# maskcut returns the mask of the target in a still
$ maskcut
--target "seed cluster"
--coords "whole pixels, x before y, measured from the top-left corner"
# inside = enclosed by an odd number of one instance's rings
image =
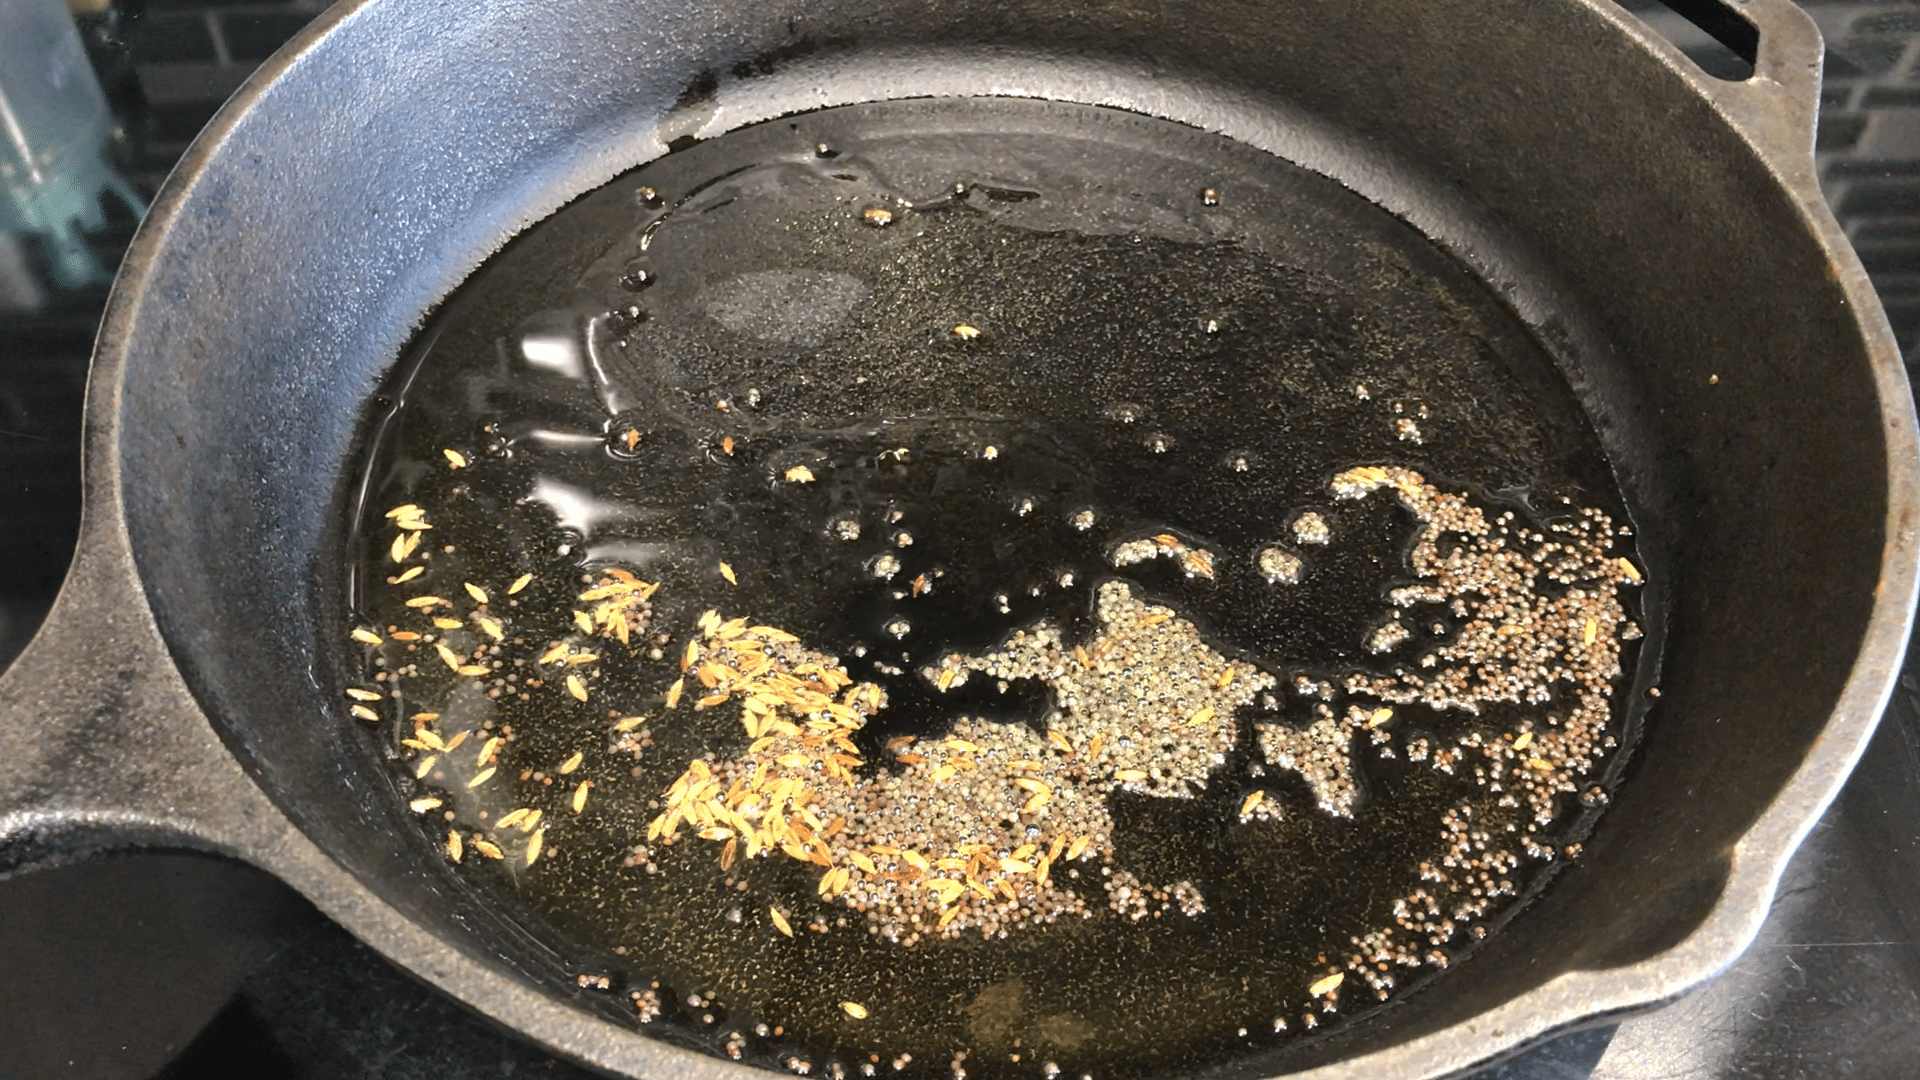
[[[1213,553],[1203,548],[1188,545],[1172,534],[1162,533],[1150,537],[1123,542],[1113,550],[1110,560],[1115,567],[1123,567],[1164,557],[1174,561],[1188,577],[1200,577],[1211,581],[1215,577]]]
[[[1472,781],[1479,793],[1445,812],[1434,857],[1420,864],[1421,887],[1394,901],[1393,924],[1356,937],[1307,987],[1301,1027],[1338,1008],[1342,993],[1388,997],[1399,969],[1447,964],[1446,946],[1514,894],[1519,863],[1562,854],[1539,837],[1614,740],[1606,732],[1623,642],[1638,636],[1617,591],[1642,579],[1632,562],[1610,555],[1612,522],[1591,510],[1534,533],[1509,513],[1489,516],[1404,467],[1363,466],[1333,478],[1337,501],[1391,490],[1419,525],[1410,559],[1416,582],[1389,591],[1390,612],[1363,641],[1376,655],[1414,654],[1388,671],[1292,679],[1312,716],[1303,726],[1280,719],[1273,675],[1212,649],[1190,621],[1113,580],[1095,590],[1093,633],[1080,644],[1043,620],[981,654],[948,653],[917,671],[940,694],[986,677],[1004,693],[1020,679],[1043,683],[1052,704],[1036,727],[959,715],[944,735],[891,739],[884,762],[865,761],[854,736],[887,707],[886,692],[784,630],[706,611],[677,655],[681,675],[664,689],[665,710],[731,710],[751,741],[735,756],[694,758],[670,785],[629,864],[660,870],[647,844],[712,843],[721,869],[781,856],[812,868],[821,900],[864,916],[870,935],[905,946],[972,933],[1000,939],[1016,928],[1094,915],[1088,888],[1098,882],[1110,910],[1126,920],[1204,914],[1207,901],[1190,881],[1148,884],[1116,863],[1112,793],[1191,799],[1221,771],[1235,747],[1238,711],[1256,706],[1255,740],[1266,765],[1299,775],[1322,813],[1351,818],[1358,811],[1360,745]],[[588,702],[606,649],[663,658],[669,635],[653,633],[655,584],[614,566],[583,579],[569,636],[542,645],[513,635],[510,607],[532,575],[497,590],[451,579],[403,602],[413,626],[356,627],[353,640],[375,649],[375,685],[348,689],[352,714],[376,722],[399,704],[402,677],[457,718],[466,695],[563,694]],[[413,712],[402,746],[414,753],[414,773],[446,794],[412,800],[416,814],[476,806],[515,740],[511,725],[486,722],[443,731],[440,712]],[[491,826],[449,830],[443,846],[449,860],[532,864],[546,851],[547,810],[532,805],[493,810]],[[1395,736],[1395,713],[1476,714],[1494,703],[1537,709],[1509,732]],[[1121,541],[1108,554],[1116,568],[1167,558],[1193,577],[1214,577],[1215,554],[1170,532]],[[389,513],[396,588],[423,576],[432,557],[426,511],[410,503]],[[580,752],[544,771],[519,769],[519,781],[556,788],[552,815],[585,813],[597,781],[576,775]],[[1305,568],[1299,556],[1275,544],[1254,553],[1255,565],[1270,582],[1296,583]],[[651,741],[643,719],[612,714],[611,747],[639,755]],[[1237,821],[1252,827],[1284,817],[1274,790],[1246,794]],[[1322,514],[1308,510],[1291,521],[1293,543],[1327,545],[1334,531]],[[790,938],[805,916],[774,908],[769,923]],[[899,558],[883,552],[867,568],[882,580],[902,572]],[[659,1014],[650,990],[633,999],[643,1022]],[[1068,523],[1090,529],[1094,514],[1083,509]],[[886,631],[902,638],[913,629],[897,617]],[[933,588],[922,574],[911,593]]]
[[[438,812],[450,824],[462,817],[492,822],[486,828],[449,828],[441,845],[450,862],[463,863],[469,854],[531,866],[546,851],[545,809],[522,805],[496,814],[499,794],[489,794],[515,736],[511,725],[480,719],[474,701],[512,696],[527,702],[537,693],[563,693],[584,703],[602,662],[597,640],[627,646],[644,641],[652,619],[651,598],[660,586],[614,566],[589,579],[571,614],[575,634],[549,643],[537,656],[512,655],[533,645],[513,632],[510,610],[533,577],[526,573],[495,592],[475,582],[438,582],[439,595],[427,592],[404,599],[405,621],[387,624],[384,632],[363,625],[349,632],[353,641],[372,650],[374,687],[348,687],[352,715],[373,723],[392,717],[405,726],[397,744],[411,753],[413,776],[448,793],[410,800],[409,810],[422,815]],[[395,533],[386,555],[402,569],[385,580],[390,587],[408,586],[428,572],[433,553],[420,538],[434,527],[421,507],[409,502],[384,515]],[[582,777],[565,785],[562,805],[577,816],[584,812],[595,781]],[[585,756],[579,752],[536,779],[543,788],[578,769]],[[405,713],[406,701],[438,701],[430,710]],[[468,467],[463,455],[445,454],[451,468]],[[477,753],[457,754],[471,739],[479,746]],[[522,782],[536,778],[533,768],[518,773]]]
[[[647,840],[672,843],[682,822],[694,824],[703,839],[724,842],[720,862],[728,868],[740,853],[751,859],[777,850],[799,860],[834,869],[832,838],[846,827],[843,815],[826,821],[812,807],[830,783],[848,787],[855,781],[849,769],[863,762],[851,738],[885,702],[884,690],[872,683],[856,683],[834,659],[802,648],[793,634],[768,626],[750,626],[744,617],[724,621],[712,610],[699,619],[700,639],[690,640],[680,665],[685,674],[667,690],[667,708],[678,706],[689,674],[706,692],[691,705],[697,711],[736,702],[746,734],[754,740],[742,758],[712,766],[696,758],[666,792],[666,810],[647,827]],[[831,873],[823,884],[822,895],[830,894]]]
[[[1543,714],[1522,719],[1515,730],[1497,734],[1471,729],[1446,745],[1423,735],[1404,741],[1405,757],[1449,775],[1468,774],[1479,791],[1494,797],[1484,810],[1464,801],[1443,814],[1437,856],[1419,866],[1423,886],[1394,901],[1394,924],[1354,938],[1343,967],[1309,989],[1319,1011],[1335,1012],[1346,976],[1383,1001],[1396,984],[1393,969],[1447,965],[1446,947],[1464,930],[1477,939],[1487,931],[1478,921],[1518,890],[1512,875],[1524,857],[1550,859],[1561,853],[1539,837],[1559,812],[1559,796],[1570,794],[1616,741],[1607,734],[1612,684],[1620,675],[1621,643],[1640,636],[1619,601],[1619,588],[1642,582],[1632,561],[1609,554],[1614,529],[1607,515],[1588,508],[1542,532],[1529,531],[1508,511],[1491,520],[1462,496],[1440,491],[1411,469],[1372,465],[1341,473],[1330,485],[1337,499],[1356,499],[1390,489],[1420,525],[1410,559],[1419,583],[1391,590],[1388,600],[1401,611],[1372,632],[1367,643],[1374,652],[1391,653],[1418,636],[1407,624],[1431,623],[1438,636],[1448,624],[1413,614],[1418,605],[1438,605],[1454,622],[1450,637],[1421,649],[1413,667],[1396,666],[1389,675],[1351,674],[1343,692],[1397,705],[1477,714],[1493,703],[1539,707]],[[1379,754],[1391,757],[1393,707],[1350,706],[1342,719],[1322,703],[1309,727],[1256,723],[1257,738],[1269,763],[1299,770],[1327,813],[1350,813],[1357,791],[1351,772],[1356,735],[1367,730]],[[1301,691],[1330,701],[1339,691],[1301,676]],[[1314,1027],[1311,1010],[1301,1020]]]
[[[1563,715],[1557,711],[1494,745],[1473,748],[1486,758],[1485,780],[1512,784],[1522,790],[1538,826],[1552,820],[1557,795],[1577,791],[1577,780],[1605,748],[1601,740],[1610,718],[1612,682],[1621,675],[1620,644],[1640,634],[1627,620],[1617,589],[1640,582],[1640,574],[1630,561],[1609,555],[1613,529],[1606,515],[1590,509],[1547,527],[1552,536],[1524,529],[1508,511],[1491,521],[1463,497],[1439,491],[1414,471],[1393,466],[1353,469],[1334,478],[1335,496],[1350,499],[1391,488],[1421,526],[1409,558],[1420,583],[1392,590],[1390,602],[1405,610],[1420,604],[1443,605],[1458,623],[1451,639],[1421,651],[1415,671],[1401,666],[1388,676],[1351,675],[1345,689],[1385,701],[1476,714],[1488,703],[1549,705],[1563,683],[1572,690]],[[1391,648],[1413,638],[1407,631]]]
[[[1413,634],[1402,622],[1396,618],[1390,619],[1373,630],[1365,640],[1369,652],[1377,654],[1390,652],[1412,638]]]
[[[1269,546],[1256,553],[1256,566],[1263,577],[1271,584],[1298,584],[1305,565],[1298,556],[1278,546]]]
[[[1234,745],[1233,711],[1274,685],[1271,676],[1212,651],[1191,623],[1137,598],[1124,582],[1103,585],[1095,606],[1100,632],[1092,646],[1065,646],[1057,629],[1044,624],[1016,633],[1002,649],[977,658],[952,653],[921,672],[943,693],[979,672],[1002,680],[1040,678],[1052,688],[1056,706],[1043,737],[1023,726],[963,716],[939,739],[897,738],[889,746],[895,768],[856,774],[862,763],[851,737],[887,700],[877,685],[854,682],[832,658],[802,648],[791,634],[708,613],[683,661],[707,692],[695,709],[735,703],[752,742],[743,756],[715,763],[695,759],[666,792],[666,810],[648,827],[648,840],[672,843],[682,822],[695,826],[699,838],[721,844],[721,866],[778,852],[821,868],[818,893],[867,916],[871,932],[902,944],[975,930],[991,938],[1019,925],[1090,914],[1083,896],[1054,879],[1062,863],[1096,863],[1113,909],[1134,920],[1174,909],[1193,916],[1206,908],[1190,882],[1154,887],[1113,868],[1107,794],[1117,788],[1167,797],[1190,797]]]
[[[579,594],[579,601],[593,605],[585,623],[579,620],[580,612],[575,611],[576,623],[583,631],[630,645],[632,635],[644,632],[652,619],[651,598],[659,587],[659,583],[642,582],[630,573],[617,567],[609,567],[603,571],[601,578],[593,587]]]
[[[947,655],[934,678],[942,690],[959,683],[969,671],[1001,680],[1039,679],[1051,689],[1055,710],[1046,725],[1074,744],[1087,746],[1087,757],[1123,788],[1165,797],[1190,797],[1223,762],[1235,743],[1234,711],[1276,685],[1273,677],[1248,662],[1230,661],[1205,643],[1195,625],[1166,607],[1142,601],[1129,584],[1110,580],[1097,589],[1094,610],[1098,631],[1090,646],[1066,646],[1058,628],[1044,622],[1012,635],[1003,647],[980,656]]]
[[[1303,730],[1284,725],[1261,723],[1255,725],[1256,736],[1266,761],[1273,766],[1297,772],[1307,784],[1321,810],[1339,817],[1351,817],[1357,791],[1352,760],[1351,744],[1354,732],[1368,726],[1370,712],[1355,706],[1341,719],[1325,704],[1315,704],[1315,721]],[[1251,816],[1243,810],[1243,819]]]
[[[1314,511],[1307,511],[1300,514],[1293,520],[1291,528],[1297,542],[1308,545],[1325,545],[1331,542],[1331,530],[1329,524],[1322,515]]]

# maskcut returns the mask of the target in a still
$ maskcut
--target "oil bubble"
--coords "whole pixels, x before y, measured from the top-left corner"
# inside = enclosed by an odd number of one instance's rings
[[[605,427],[605,443],[607,451],[613,457],[624,460],[633,460],[638,458],[647,450],[652,434],[647,425],[647,418],[636,411],[630,410],[611,417]]]

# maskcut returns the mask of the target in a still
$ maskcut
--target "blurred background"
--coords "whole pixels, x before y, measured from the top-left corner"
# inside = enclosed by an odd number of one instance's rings
[[[239,864],[189,853],[138,853],[0,879],[0,1079],[368,1078],[583,1077],[588,1073],[500,1032],[385,963],[272,878]],[[255,68],[328,7],[318,0],[0,0],[0,666],[31,638],[59,587],[75,543],[80,496],[79,436],[89,354],[113,274],[149,202],[193,139]],[[1920,1074],[1920,665],[1910,656],[1891,710],[1856,775],[1795,860],[1758,944],[1715,984],[1655,1014],[1577,1032],[1477,1075],[1474,1080],[1909,1078]],[[1824,189],[1874,281],[1910,365],[1920,354],[1920,3],[1803,1],[1828,40],[1816,149]],[[1751,69],[1658,0],[1625,4],[1711,72],[1738,79]]]

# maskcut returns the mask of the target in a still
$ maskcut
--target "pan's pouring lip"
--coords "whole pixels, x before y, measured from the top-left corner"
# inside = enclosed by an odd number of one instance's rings
[[[1826,251],[1872,359],[1887,452],[1888,522],[1878,590],[1861,649],[1825,730],[1797,771],[1729,853],[1724,889],[1705,920],[1672,949],[1627,967],[1565,973],[1463,1023],[1296,1076],[1432,1077],[1464,1070],[1550,1034],[1674,999],[1730,964],[1757,934],[1788,858],[1844,782],[1889,698],[1912,623],[1920,555],[1920,436],[1900,355],[1869,281],[1818,191],[1810,158],[1810,83],[1784,70],[1800,63],[1817,79],[1820,43],[1809,19],[1784,0],[1760,0],[1741,6],[1772,43],[1753,85],[1715,84],[1604,0],[1563,0],[1568,13],[1609,22],[1653,54],[1749,140]],[[407,34],[446,18],[513,29],[544,22],[584,34],[615,15],[611,6],[583,0],[566,7],[504,0],[458,13],[443,0],[353,0],[333,7],[256,73],[192,146],[141,228],[112,294],[89,388],[82,551],[61,603],[71,623],[80,604],[142,590],[122,483],[124,384],[130,352],[180,280],[161,277],[225,207],[226,186],[260,163],[237,162],[250,131],[281,122],[299,94],[309,102],[378,75],[374,59]],[[409,918],[302,833],[266,796],[215,735],[168,660],[169,647],[149,609],[119,616],[115,632],[166,670],[156,678],[182,717],[199,723],[177,741],[212,760],[197,775],[217,776],[250,820],[244,827],[198,818],[190,797],[125,818],[101,811],[68,814],[128,830],[142,822],[183,842],[230,851],[273,870],[379,951],[478,1009],[571,1057],[623,1073],[749,1078],[763,1073],[668,1046],[570,1007]],[[1152,97],[1140,97],[1112,69],[1083,57],[958,46],[934,64],[926,53],[869,59],[853,72],[824,57],[732,85],[685,134],[712,134],[794,111],[860,101],[989,93],[1110,105],[1214,130],[1329,175],[1396,212],[1483,270],[1470,254],[1496,246],[1489,237],[1460,234],[1475,216],[1424,212],[1422,199],[1382,154],[1334,137],[1320,138],[1310,117],[1273,121],[1273,105],[1156,71]],[[575,134],[566,164],[548,164],[536,181],[489,176],[512,189],[487,196],[518,208],[443,244],[432,269],[392,279],[401,294],[384,303],[413,312],[373,344],[400,348],[424,311],[510,236],[580,193],[666,150],[659,114],[676,89],[637,82],[617,96],[626,117]],[[24,810],[0,817],[0,839],[43,826],[48,816]],[[25,662],[0,683],[0,703],[12,708],[26,691]],[[478,75],[462,93],[483,104],[492,88]],[[440,210],[483,211],[492,206],[471,195]],[[0,764],[0,796],[12,797],[9,772]],[[541,140],[525,134],[520,153],[540,152]],[[339,347],[367,347],[343,332]],[[43,640],[73,633],[51,627]]]

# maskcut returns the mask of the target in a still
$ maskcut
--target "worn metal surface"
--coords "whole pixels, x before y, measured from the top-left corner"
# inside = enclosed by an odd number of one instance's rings
[[[377,774],[338,738],[310,661],[334,600],[311,592],[312,568],[336,533],[335,489],[361,402],[423,314],[508,236],[667,143],[818,105],[908,96],[996,93],[1110,104],[1218,130],[1333,176],[1407,218],[1473,266],[1562,352],[1615,457],[1675,595],[1664,695],[1633,777],[1579,866],[1448,985],[1319,1043],[1304,1075],[1433,1076],[1457,1071],[1574,1024],[1672,998],[1722,969],[1753,937],[1786,858],[1845,777],[1884,703],[1911,618],[1915,577],[1915,431],[1907,385],[1883,317],[1813,183],[1811,124],[1821,50],[1810,23],[1785,0],[1740,4],[1761,35],[1754,80],[1714,81],[1602,0],[1439,2],[1411,21],[1390,0],[1194,5],[806,2],[637,11],[613,0],[455,5],[433,0],[370,0],[336,9],[257,75],[194,147],[135,243],[103,329],[90,393],[82,551],[49,625],[0,684],[0,866],[132,843],[182,844],[233,853],[276,872],[367,942],[465,1002],[570,1056],[628,1075],[732,1075],[744,1071],[648,1040],[534,988],[538,948],[495,949],[486,917],[436,893],[401,851]],[[1378,67],[1388,56],[1398,77],[1352,85],[1326,72]]]

